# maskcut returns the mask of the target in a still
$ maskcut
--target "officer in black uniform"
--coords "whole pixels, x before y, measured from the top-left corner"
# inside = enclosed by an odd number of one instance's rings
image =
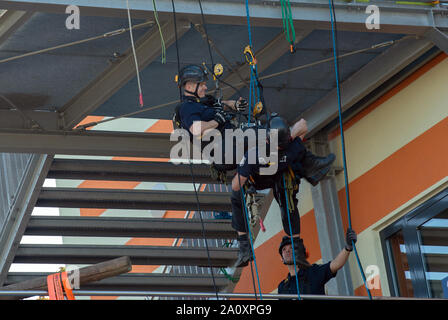
[[[246,182],[257,190],[272,188],[276,200],[280,207],[283,227],[286,234],[290,235],[289,220],[291,224],[292,233],[297,262],[303,269],[310,266],[305,257],[306,250],[300,237],[300,219],[297,196],[300,178],[304,177],[311,183],[315,185],[326,176],[335,158],[334,154],[324,157],[317,157],[311,154],[304,146],[300,138],[291,136],[291,131],[285,120],[280,117],[276,116],[270,119],[270,130],[274,129],[278,130],[278,160],[276,173],[269,175],[263,175],[259,173],[261,168],[269,165],[267,160],[260,157],[256,148],[249,150],[237,168],[237,173],[232,181],[232,194],[231,198],[232,208],[232,227],[238,232],[239,254],[235,267],[240,267],[248,265],[249,261],[254,260],[247,233],[247,225],[243,205],[241,189]],[[293,172],[298,187],[293,189],[292,202],[286,200],[284,174],[290,167]],[[250,163],[251,155],[256,163]]]
[[[290,236],[284,236],[279,247],[279,253],[284,264],[288,267],[289,271],[287,278],[280,282],[278,286],[278,294],[297,294],[297,287],[296,276],[298,276],[300,294],[325,295],[325,284],[331,279],[336,276],[338,270],[344,266],[349,257],[350,253],[353,249],[352,243],[356,243],[357,239],[356,233],[351,229],[347,229],[346,236],[346,243],[344,249],[339,253],[335,259],[330,262],[323,264],[314,264],[308,268],[304,269],[299,266],[297,272],[294,268],[294,264],[292,251],[291,240]]]
[[[187,130],[192,138],[195,136],[200,138],[208,129],[216,129],[222,132],[226,129],[235,129],[230,120],[235,116],[229,111],[238,112],[244,112],[248,104],[246,100],[240,97],[238,100],[219,101],[212,96],[206,95],[207,87],[206,83],[208,78],[206,70],[198,65],[188,65],[181,69],[178,78],[178,85],[182,88],[183,92],[181,104],[176,107],[176,111],[173,119],[176,125]],[[234,159],[234,164],[228,166],[224,165],[224,161],[221,162],[220,170],[231,170],[236,168],[237,159]],[[203,142],[201,148],[202,150],[207,142]],[[223,143],[222,148],[225,148]]]

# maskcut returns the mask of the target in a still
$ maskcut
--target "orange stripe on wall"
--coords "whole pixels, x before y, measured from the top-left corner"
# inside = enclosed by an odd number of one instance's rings
[[[100,116],[86,116],[81,122],[76,125],[76,127],[79,126],[92,122],[97,122],[102,120],[106,117]],[[85,129],[90,130],[94,127],[90,127]]]
[[[344,132],[345,131],[359,121],[368,114],[397,94],[419,78],[427,72],[436,66],[448,57],[446,53],[442,52],[433,59],[420,68],[404,80],[390,90],[378,99],[345,123],[343,125]],[[339,126],[334,130],[328,134],[328,139],[330,140],[340,135],[340,130]]]
[[[125,181],[112,181],[90,180],[85,180],[76,188],[93,188],[116,189],[134,189],[141,182]],[[80,208],[80,215],[83,216],[95,216],[93,217],[99,216],[104,213],[107,209],[87,208]]]
[[[378,275],[367,281],[367,285],[369,286],[369,290],[372,296],[380,296],[384,295],[382,293],[380,281],[380,277]],[[354,290],[354,295],[357,296],[368,296],[366,288],[363,284]],[[374,283],[378,284],[378,287],[375,288]]]
[[[255,254],[262,293],[266,293],[271,292],[276,289],[279,283],[286,278],[288,271],[287,267],[282,263],[281,258],[278,252],[278,248],[282,238],[285,234],[284,231],[281,231],[255,249]],[[308,260],[313,263],[321,259],[321,253],[319,243],[316,223],[313,209],[301,217],[301,236],[304,240],[305,245],[310,254]],[[250,265],[243,270],[239,281],[235,287],[234,292],[248,293],[253,292],[253,285]],[[254,277],[256,285],[258,291],[257,281],[254,267]],[[268,224],[265,228],[269,229]]]
[[[447,160],[448,156],[448,117],[419,136],[349,184],[350,194],[350,201],[353,229],[359,233],[414,197],[447,176],[448,172]],[[348,226],[347,210],[344,187],[338,193],[344,227]]]
[[[166,120],[160,119],[162,120],[159,120],[144,132],[159,133],[170,133],[174,130],[172,121],[170,120]]]

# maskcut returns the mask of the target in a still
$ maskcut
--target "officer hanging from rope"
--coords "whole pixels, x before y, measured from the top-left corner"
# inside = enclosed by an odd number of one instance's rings
[[[277,129],[278,145],[278,161],[275,172],[271,174],[263,174],[261,170],[274,164],[260,156],[257,148],[249,149],[238,166],[237,171],[232,181],[232,194],[231,198],[232,208],[232,227],[238,232],[239,252],[238,259],[234,266],[239,267],[246,266],[253,258],[253,253],[251,249],[245,217],[246,210],[242,196],[243,186],[246,192],[273,188],[274,196],[280,207],[283,227],[286,234],[293,238],[296,259],[302,268],[306,268],[310,266],[306,259],[306,250],[300,235],[300,220],[297,195],[301,178],[305,179],[315,187],[328,173],[335,158],[335,154],[331,154],[326,157],[317,157],[306,149],[301,139],[306,133],[306,122],[302,120],[298,122],[290,129],[286,121],[277,115],[273,114],[269,123],[269,131]],[[269,134],[266,138],[267,145],[271,143]],[[254,164],[249,161],[251,157],[256,160]]]
[[[216,98],[213,95],[206,95],[208,75],[207,69],[199,65],[187,65],[180,70],[177,81],[183,92],[181,103],[176,107],[173,121],[175,128],[183,128],[189,132],[191,139],[195,137],[200,139],[207,130],[216,129],[223,133],[225,129],[234,129],[235,125],[231,121],[235,116],[235,112],[244,112],[248,105],[246,100],[242,98],[235,100],[222,101],[220,97]],[[235,169],[235,160],[227,165],[223,159],[218,164],[213,163],[211,167],[212,176],[219,181],[224,182],[226,170]],[[201,140],[201,150],[207,143]]]

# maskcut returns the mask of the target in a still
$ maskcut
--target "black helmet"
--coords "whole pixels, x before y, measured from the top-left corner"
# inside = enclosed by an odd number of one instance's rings
[[[207,75],[207,73],[205,69],[198,65],[187,65],[180,70],[178,78],[178,83],[179,87],[181,87],[186,84],[185,83],[190,81],[193,82],[198,83],[203,82],[208,80]]]
[[[279,116],[275,114],[273,114],[271,120],[270,118],[269,126],[269,130],[273,129],[277,129],[278,131],[278,146],[283,149],[287,147],[291,141],[291,135],[290,128],[285,120]]]
[[[279,247],[279,253],[282,257],[282,251],[283,247],[289,244],[291,244],[291,237],[289,236],[284,236],[282,239],[282,240]]]

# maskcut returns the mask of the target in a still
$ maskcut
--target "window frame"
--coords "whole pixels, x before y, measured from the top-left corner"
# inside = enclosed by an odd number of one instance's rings
[[[405,215],[381,231],[380,236],[383,254],[386,267],[386,270],[391,296],[399,296],[399,291],[389,238],[397,232],[402,231],[406,250],[406,254],[409,266],[414,295],[416,297],[431,298],[431,291],[425,275],[426,269],[426,265],[420,248],[422,241],[419,230],[422,225],[448,208],[448,187],[442,191]]]

